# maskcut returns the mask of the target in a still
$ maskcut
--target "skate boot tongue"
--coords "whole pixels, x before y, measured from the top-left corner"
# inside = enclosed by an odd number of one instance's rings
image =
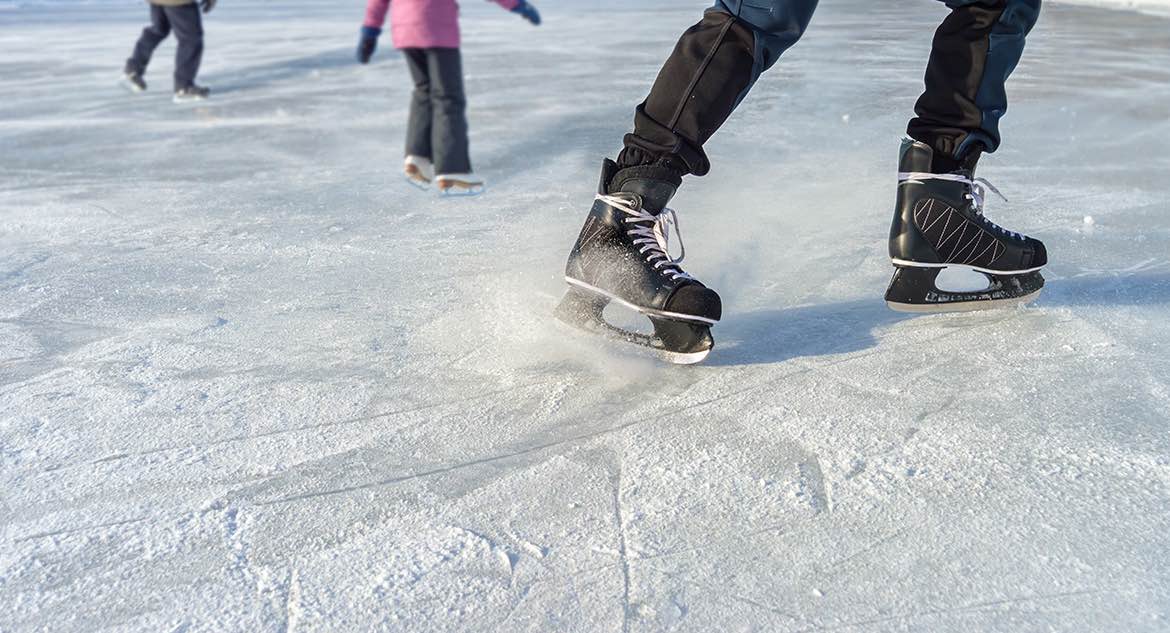
[[[681,175],[674,170],[654,165],[647,165],[624,168],[615,173],[608,186],[609,193],[627,193],[637,195],[643,209],[652,214],[658,214],[665,208],[681,184]]]

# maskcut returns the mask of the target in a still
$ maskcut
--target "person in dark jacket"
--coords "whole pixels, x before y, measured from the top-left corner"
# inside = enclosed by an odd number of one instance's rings
[[[211,91],[194,83],[203,53],[203,31],[200,10],[206,14],[215,6],[216,0],[149,0],[151,24],[142,31],[131,56],[126,62],[124,70],[124,83],[132,92],[143,92],[147,87],[144,78],[146,68],[156,47],[173,31],[178,41],[174,73],[174,101],[178,103],[206,99]]]

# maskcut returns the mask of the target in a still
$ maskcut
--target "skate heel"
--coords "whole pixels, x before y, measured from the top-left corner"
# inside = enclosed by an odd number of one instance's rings
[[[935,282],[942,268],[926,268],[895,266],[895,271],[885,294],[885,300],[888,306],[893,310],[901,312],[926,312],[935,311],[936,302],[931,300],[936,289]]]
[[[607,297],[570,285],[562,299],[554,310],[554,316],[561,321],[578,328],[593,331],[603,322],[602,312],[611,300]]]

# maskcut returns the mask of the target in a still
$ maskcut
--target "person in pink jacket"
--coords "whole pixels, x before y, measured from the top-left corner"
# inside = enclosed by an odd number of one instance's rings
[[[359,61],[366,64],[372,55],[389,9],[393,46],[402,52],[414,83],[408,119],[404,172],[409,182],[425,189],[434,182],[440,193],[446,195],[475,195],[484,189],[484,181],[473,173],[470,163],[460,49],[457,0],[368,0],[357,53]],[[540,25],[540,15],[526,0],[492,0],[502,7],[520,15],[535,25]]]

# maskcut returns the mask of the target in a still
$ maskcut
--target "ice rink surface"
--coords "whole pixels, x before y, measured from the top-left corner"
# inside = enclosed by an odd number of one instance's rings
[[[550,321],[564,259],[590,203],[601,157],[614,154],[664,57],[704,4],[671,0],[545,1],[540,29],[483,1],[463,2],[473,159],[491,187],[481,199],[442,200],[412,189],[398,176],[409,80],[387,40],[368,68],[353,62],[360,3],[226,0],[208,17],[204,74],[214,99],[191,108],[169,102],[173,39],[161,46],[141,97],[115,85],[146,12],[138,1],[6,3],[0,24],[0,631],[1170,631],[1170,24],[1148,14],[1050,4],[1011,83],[1004,147],[980,168],[1011,200],[989,202],[990,218],[1046,241],[1052,258],[1046,291],[1033,307],[976,314],[909,317],[883,306],[897,144],[914,102],[941,2],[826,0],[803,41],[782,58],[708,147],[715,168],[688,181],[674,202],[688,248],[687,269],[722,293],[726,313],[707,364],[672,368],[574,335]]]

